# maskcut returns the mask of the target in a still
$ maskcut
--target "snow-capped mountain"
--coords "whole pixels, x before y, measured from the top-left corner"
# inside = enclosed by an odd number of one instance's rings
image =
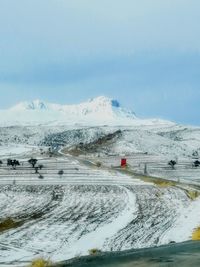
[[[68,115],[85,116],[89,116],[98,115],[99,117],[103,117],[103,113],[104,114],[111,119],[112,118],[117,118],[122,117],[126,118],[135,119],[136,117],[134,113],[134,112],[121,108],[120,103],[116,100],[115,100],[101,96],[94,99],[90,99],[90,100],[84,103],[78,104],[80,105],[62,105],[43,102],[44,101],[37,100],[30,102],[23,102],[18,104],[10,109],[10,110],[15,111],[50,111],[66,113]]]
[[[86,125],[122,125],[143,124],[145,125],[169,123],[165,121],[159,120],[141,120],[137,118],[134,112],[121,107],[120,103],[116,100],[115,100],[102,96],[96,98],[88,100],[89,101],[76,105],[64,105],[48,103],[38,100],[30,102],[22,102],[9,109],[0,111],[0,121],[1,125],[32,125],[39,124],[58,125],[56,124],[71,125],[77,124]]]

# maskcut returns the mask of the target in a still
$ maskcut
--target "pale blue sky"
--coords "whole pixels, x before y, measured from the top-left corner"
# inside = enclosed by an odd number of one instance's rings
[[[199,115],[200,111],[200,18],[199,14],[200,6],[200,0],[169,0],[165,1],[157,0],[70,0],[0,0],[0,107],[5,108],[22,100],[30,100],[38,98],[48,101],[64,103],[78,103],[91,97],[103,95],[119,99],[123,105],[133,109],[140,117],[161,117],[185,123],[200,125]]]

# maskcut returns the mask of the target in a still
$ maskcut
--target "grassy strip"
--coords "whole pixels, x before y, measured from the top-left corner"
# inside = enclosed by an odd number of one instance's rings
[[[142,175],[136,174],[131,170],[127,168],[117,168],[117,170],[123,173],[127,173],[126,174],[134,176],[134,177],[139,179],[145,182],[151,183],[159,187],[168,187],[177,186],[178,183],[174,181],[168,180],[161,178],[157,178],[149,176]]]
[[[200,192],[198,191],[190,190],[186,190],[186,193],[188,197],[192,200],[194,200],[200,196]]]
[[[149,176],[134,174],[130,169],[126,168],[122,169],[117,169],[119,170],[124,173],[125,173],[129,175],[133,175],[139,179],[145,182],[148,182],[153,184],[159,187],[165,188],[166,187],[175,187],[175,186],[180,188],[180,189],[184,190],[188,197],[189,198],[193,201],[194,200],[200,196],[200,191],[190,189],[186,189],[181,187],[181,183],[179,182],[168,180],[167,180],[163,178],[157,178]]]
[[[168,180],[166,180],[158,178],[147,177],[143,176],[142,178],[141,176],[141,180],[143,180],[145,182],[150,182],[159,187],[169,187],[176,186],[177,184],[176,182]]]

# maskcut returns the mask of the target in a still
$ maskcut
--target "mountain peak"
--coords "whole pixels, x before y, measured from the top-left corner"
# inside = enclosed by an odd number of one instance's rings
[[[101,97],[97,97],[89,100],[88,103],[90,107],[96,107],[96,109],[102,109],[102,108],[106,109],[106,108],[111,110],[116,108],[116,109],[121,108],[121,106],[119,102],[117,100],[109,98],[104,96],[99,96]]]
[[[118,101],[113,99],[111,102],[113,107],[119,108],[121,106],[119,102]]]
[[[6,125],[36,125],[44,123],[46,125],[61,125],[72,125],[77,124],[89,126],[90,125],[94,126],[99,125],[125,125],[150,124],[150,125],[167,123],[165,121],[143,120],[138,119],[133,111],[123,108],[117,100],[113,99],[104,96],[100,96],[76,105],[65,105],[55,104],[44,102],[38,99],[30,102],[22,102],[11,108],[7,110],[0,110],[0,123]]]
[[[100,96],[95,98],[90,99],[86,102],[84,102],[78,105],[76,105],[77,107],[82,106],[82,107],[90,109],[92,113],[94,110],[104,109],[121,108],[121,106],[119,102],[117,100],[113,99],[104,96]],[[60,110],[65,109],[68,107],[70,107],[70,105],[63,105],[57,104],[47,103],[38,99],[34,100],[29,102],[27,101],[19,103],[10,109],[13,110],[32,110],[30,111],[39,110],[52,110],[58,109]]]
[[[91,103],[93,103],[98,105],[103,106],[109,105],[113,107],[120,107],[120,103],[117,100],[113,99],[103,96],[98,96],[100,97],[93,98],[88,101]]]

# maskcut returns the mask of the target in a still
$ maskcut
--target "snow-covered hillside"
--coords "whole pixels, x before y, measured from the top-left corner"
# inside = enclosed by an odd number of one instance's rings
[[[46,125],[76,125],[74,124],[83,125],[93,126],[102,125],[152,125],[171,124],[173,123],[157,119],[149,120],[142,120],[137,118],[134,112],[121,107],[120,103],[116,100],[115,100],[102,96],[77,105],[65,105],[46,103],[39,100],[36,100],[32,102],[22,102],[11,108],[6,110],[0,110],[0,126],[27,125],[37,125],[41,124]]]
[[[10,150],[11,145],[15,151],[15,148],[25,145],[28,147],[33,146],[51,147],[55,149],[64,147],[73,153],[94,155],[122,155],[131,156],[136,153],[141,153],[151,155],[157,155],[166,157],[170,159],[185,158],[193,160],[194,157],[198,158],[200,154],[200,128],[196,127],[178,125],[167,121],[157,120],[139,120],[134,113],[121,107],[118,101],[103,97],[98,98],[89,100],[88,102],[77,105],[61,105],[42,102],[38,100],[31,102],[23,102],[7,110],[0,111],[0,143],[1,149],[5,150]],[[1,127],[8,124],[10,127]]]

